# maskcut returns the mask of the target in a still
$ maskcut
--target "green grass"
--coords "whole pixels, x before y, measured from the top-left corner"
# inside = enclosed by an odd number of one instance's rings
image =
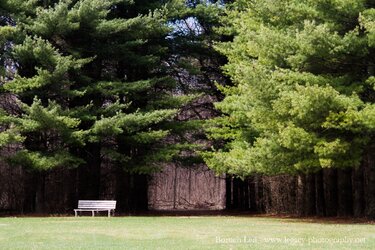
[[[115,217],[111,218],[101,217],[78,217],[10,218],[0,218],[0,249],[166,249],[170,250],[187,249],[319,249],[375,249],[375,224],[337,224],[330,222],[326,223],[304,220],[252,217],[207,216],[208,217]]]

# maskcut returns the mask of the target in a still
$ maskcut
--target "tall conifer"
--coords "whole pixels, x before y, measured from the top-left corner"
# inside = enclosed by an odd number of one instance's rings
[[[224,172],[245,176],[255,173],[277,174],[282,173],[307,173],[329,168],[347,169],[358,168],[361,164],[366,165],[366,177],[369,184],[366,191],[368,195],[367,214],[375,216],[374,182],[375,178],[374,151],[375,140],[374,37],[375,14],[373,1],[328,1],[324,0],[310,1],[247,1],[237,0],[229,9],[225,22],[230,23],[222,30],[225,34],[234,35],[234,41],[222,44],[217,48],[228,57],[229,62],[224,68],[236,85],[231,88],[224,88],[225,100],[216,105],[225,115],[213,121],[209,131],[211,137],[224,143],[224,146],[204,155],[209,166],[219,172]]]
[[[4,144],[14,142],[21,143],[21,149],[8,159],[9,163],[20,164],[34,170],[46,170],[58,167],[82,167],[86,174],[81,180],[88,180],[97,189],[101,163],[104,158],[127,171],[139,173],[149,173],[159,168],[159,162],[170,160],[179,150],[179,145],[160,142],[172,131],[167,125],[177,113],[179,108],[195,97],[171,95],[176,81],[168,75],[169,70],[166,60],[169,55],[167,38],[172,29],[168,23],[168,6],[161,1],[95,0],[27,1],[7,0],[3,4],[8,10],[15,23],[16,31],[12,38],[12,59],[17,73],[14,79],[2,85],[2,91],[14,94],[19,109],[16,114],[10,114],[3,110],[2,124],[8,128],[0,134]]]

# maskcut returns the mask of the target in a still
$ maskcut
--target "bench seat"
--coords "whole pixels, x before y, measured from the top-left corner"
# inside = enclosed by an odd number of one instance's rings
[[[78,208],[74,209],[75,215],[77,218],[78,214],[77,212],[84,211],[90,211],[92,212],[92,216],[95,216],[95,212],[104,211],[108,211],[108,217],[110,217],[112,211],[114,214],[114,211],[116,207],[116,201],[112,200],[79,200],[78,203]]]

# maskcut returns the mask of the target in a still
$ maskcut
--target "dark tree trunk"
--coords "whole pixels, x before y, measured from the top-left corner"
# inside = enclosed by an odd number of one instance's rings
[[[85,159],[86,163],[85,165],[79,168],[79,200],[86,199],[90,199],[94,200],[99,199],[100,189],[101,160],[101,148],[99,144],[95,143],[91,143],[86,145],[85,149],[83,151],[83,155],[85,155]]]
[[[353,204],[352,194],[351,169],[339,169],[338,172],[337,182],[338,186],[338,213],[337,211],[338,216],[351,216],[353,213],[352,203]]]
[[[304,197],[305,193],[305,185],[306,179],[304,174],[299,174],[297,177],[297,183],[296,191],[297,189],[296,196],[296,204],[297,202],[296,208],[297,214],[301,216],[305,214],[304,212],[305,204],[304,205],[305,199]]]
[[[305,197],[304,206],[304,215],[307,216],[315,215],[315,206],[316,202],[315,197],[315,178],[314,174],[307,174],[305,178],[305,188],[304,199]]]
[[[364,206],[365,202],[364,195],[364,183],[363,166],[363,162],[362,162],[361,166],[353,169],[352,171],[352,175],[353,195],[353,213],[355,217],[360,217],[364,215]]]
[[[244,190],[243,195],[244,193],[244,210],[249,210],[250,208],[250,199],[249,184],[252,180],[253,179],[249,178],[247,179],[243,182],[244,186],[243,185]]]
[[[271,196],[271,187],[270,178],[268,177],[264,177],[263,175],[262,180],[262,199],[264,211],[265,213],[269,213],[272,212],[273,204]]]
[[[375,145],[371,145],[373,146],[368,147],[367,151],[365,154],[364,164],[365,170],[365,194],[366,204],[365,215],[370,218],[375,218]]]
[[[37,174],[38,173],[25,171],[25,182],[23,188],[24,189],[23,194],[23,198],[22,213],[30,213],[35,212],[35,206],[36,188],[37,178]]]
[[[244,210],[245,208],[245,201],[247,197],[245,197],[244,192],[244,187],[247,182],[242,180],[238,178],[237,177],[238,189],[238,207],[240,210]]]
[[[174,168],[174,172],[173,189],[173,209],[176,209],[177,205],[176,207],[177,199],[177,195],[178,189],[177,191],[178,179],[178,168],[177,164]]]
[[[315,174],[315,187],[316,205],[316,214],[319,216],[325,216],[325,205],[324,194],[323,175],[323,171],[321,170]]]
[[[122,212],[128,211],[130,210],[129,203],[129,193],[130,189],[129,182],[129,175],[126,175],[124,171],[120,166],[116,170],[116,192],[115,199],[117,200],[117,204],[116,211],[121,213]]]
[[[290,213],[293,214],[297,214],[297,191],[296,187],[297,187],[298,176],[292,176],[292,182],[290,186],[288,187],[290,194],[291,199],[290,202],[292,204],[289,204],[290,209]]]
[[[77,183],[78,169],[70,169],[67,175],[69,178],[69,180],[67,180],[69,186],[68,187],[68,193],[67,204],[65,210],[71,210],[77,207],[78,205],[78,200],[80,199],[78,196]]]
[[[257,207],[257,203],[259,203],[258,191],[257,186],[260,185],[256,183],[257,179],[256,175],[249,178],[248,188],[249,190],[249,210],[253,212],[261,212],[258,210],[260,210],[258,206]]]
[[[121,213],[124,212],[129,212],[146,211],[148,208],[148,180],[147,175],[136,175],[125,173],[123,169],[118,168],[116,176],[116,193],[117,207],[116,211]]]
[[[44,172],[40,172],[36,173],[36,181],[35,186],[36,184],[35,201],[35,212],[38,213],[42,213],[46,212],[45,207],[45,185],[46,173]]]
[[[262,213],[265,213],[266,211],[265,197],[264,193],[264,189],[265,183],[264,185],[264,180],[263,176],[258,176],[258,199],[257,203],[258,211]]]
[[[132,211],[147,211],[148,209],[148,176],[146,175],[135,174],[130,176],[131,192],[130,198],[131,196],[129,207],[130,207]]]
[[[256,181],[255,185],[256,189],[256,196],[255,200],[256,204],[256,211],[260,213],[264,213],[265,212],[264,199],[263,187],[264,183],[263,180],[263,176],[258,175],[255,177]]]
[[[337,170],[335,169],[323,169],[324,194],[324,202],[326,206],[325,212],[326,216],[337,216],[337,202],[338,204],[337,195]]]
[[[239,208],[239,182],[238,178],[233,178],[233,197],[232,195],[233,199],[232,208],[237,209]]]
[[[233,178],[229,176],[227,176],[226,181],[226,209],[230,209],[249,210],[250,208],[251,196],[251,192],[255,197],[255,191],[250,185],[252,178],[248,179],[242,180],[239,178]],[[255,204],[254,207],[255,209]]]

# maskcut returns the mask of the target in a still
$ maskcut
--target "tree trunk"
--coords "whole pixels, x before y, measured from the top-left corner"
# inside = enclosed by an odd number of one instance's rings
[[[85,157],[86,164],[79,168],[79,200],[86,199],[90,199],[94,200],[99,199],[100,189],[101,160],[101,148],[99,144],[95,143],[88,143],[82,152]]]
[[[262,179],[262,199],[264,211],[265,213],[269,213],[272,212],[273,206],[271,191],[271,187],[270,178],[265,176],[263,176]]]
[[[305,213],[304,214],[305,203],[304,205],[305,199],[304,197],[305,193],[305,175],[303,174],[299,174],[297,177],[297,192],[296,197],[297,195],[296,202],[296,207],[297,213],[299,216],[303,216]]]
[[[148,209],[148,177],[147,175],[139,174],[133,174],[135,175],[131,175],[131,197],[130,201],[131,203],[129,204],[132,211],[147,211]]]
[[[25,180],[23,188],[23,198],[22,213],[28,213],[35,212],[35,200],[37,177],[37,173],[33,172],[25,171]]]
[[[174,173],[173,190],[173,209],[176,209],[177,207],[177,194],[178,196],[177,192],[178,178],[178,167],[176,164],[174,167]]]
[[[233,194],[232,192],[233,196],[232,195],[233,199],[233,203],[232,204],[234,209],[238,209],[239,207],[239,185],[238,178],[233,178]]]
[[[78,169],[72,169],[68,171],[69,180],[67,180],[69,186],[68,187],[68,194],[67,203],[65,209],[65,211],[70,211],[78,206],[78,201],[80,198],[78,197],[77,182]]]
[[[337,180],[338,188],[338,216],[350,216],[353,214],[353,210],[352,206],[353,202],[352,195],[352,191],[351,174],[352,170],[350,169],[339,169],[338,172],[338,182]]]
[[[37,175],[36,180],[37,180],[35,184],[36,185],[35,200],[35,212],[38,213],[42,213],[46,212],[45,209],[45,183],[46,173],[44,172],[39,172],[35,174]]]
[[[370,218],[375,218],[375,152],[375,145],[371,145],[367,150],[365,154],[364,161],[365,165],[365,194],[366,204],[365,215]]]
[[[238,178],[237,177],[238,189],[238,207],[240,210],[244,210],[245,208],[245,200],[246,198],[244,194],[245,194],[244,192],[244,188],[246,181],[246,180],[244,181]]]
[[[315,207],[316,203],[315,196],[315,178],[314,174],[307,174],[305,178],[305,188],[304,199],[305,197],[304,204],[304,215],[306,216],[310,216],[315,215]]]
[[[124,171],[121,167],[117,167],[116,170],[116,192],[115,197],[117,202],[117,206],[116,211],[121,213],[122,212],[129,211],[130,207],[129,206],[129,194],[130,190],[129,181],[129,177]]]
[[[250,210],[250,197],[249,186],[252,179],[250,178],[246,179],[245,178],[243,185],[244,183],[244,210]]]
[[[248,189],[249,187],[249,210],[253,212],[260,212],[258,207],[257,206],[257,198],[258,200],[257,193],[258,193],[257,190],[256,185],[257,187],[256,180],[257,176],[253,176],[249,178]]]
[[[364,207],[365,203],[364,194],[364,188],[363,161],[361,165],[362,166],[352,169],[353,197],[353,213],[355,217],[362,217],[364,214]]]
[[[293,175],[292,177],[291,175],[292,180],[291,184],[288,188],[288,191],[289,189],[291,200],[290,198],[289,210],[291,214],[297,214],[297,191],[296,187],[297,187],[298,176]]]
[[[256,181],[255,185],[256,191],[256,196],[255,200],[256,206],[256,211],[259,213],[263,213],[265,212],[264,199],[263,187],[264,183],[263,180],[263,176],[259,175],[256,175]]]
[[[337,216],[337,202],[338,204],[337,195],[337,170],[335,169],[323,169],[324,194],[324,202],[326,206],[325,212],[326,216]]]
[[[315,188],[316,204],[316,208],[315,208],[317,216],[325,216],[325,205],[324,194],[323,171],[321,170],[315,174]]]

